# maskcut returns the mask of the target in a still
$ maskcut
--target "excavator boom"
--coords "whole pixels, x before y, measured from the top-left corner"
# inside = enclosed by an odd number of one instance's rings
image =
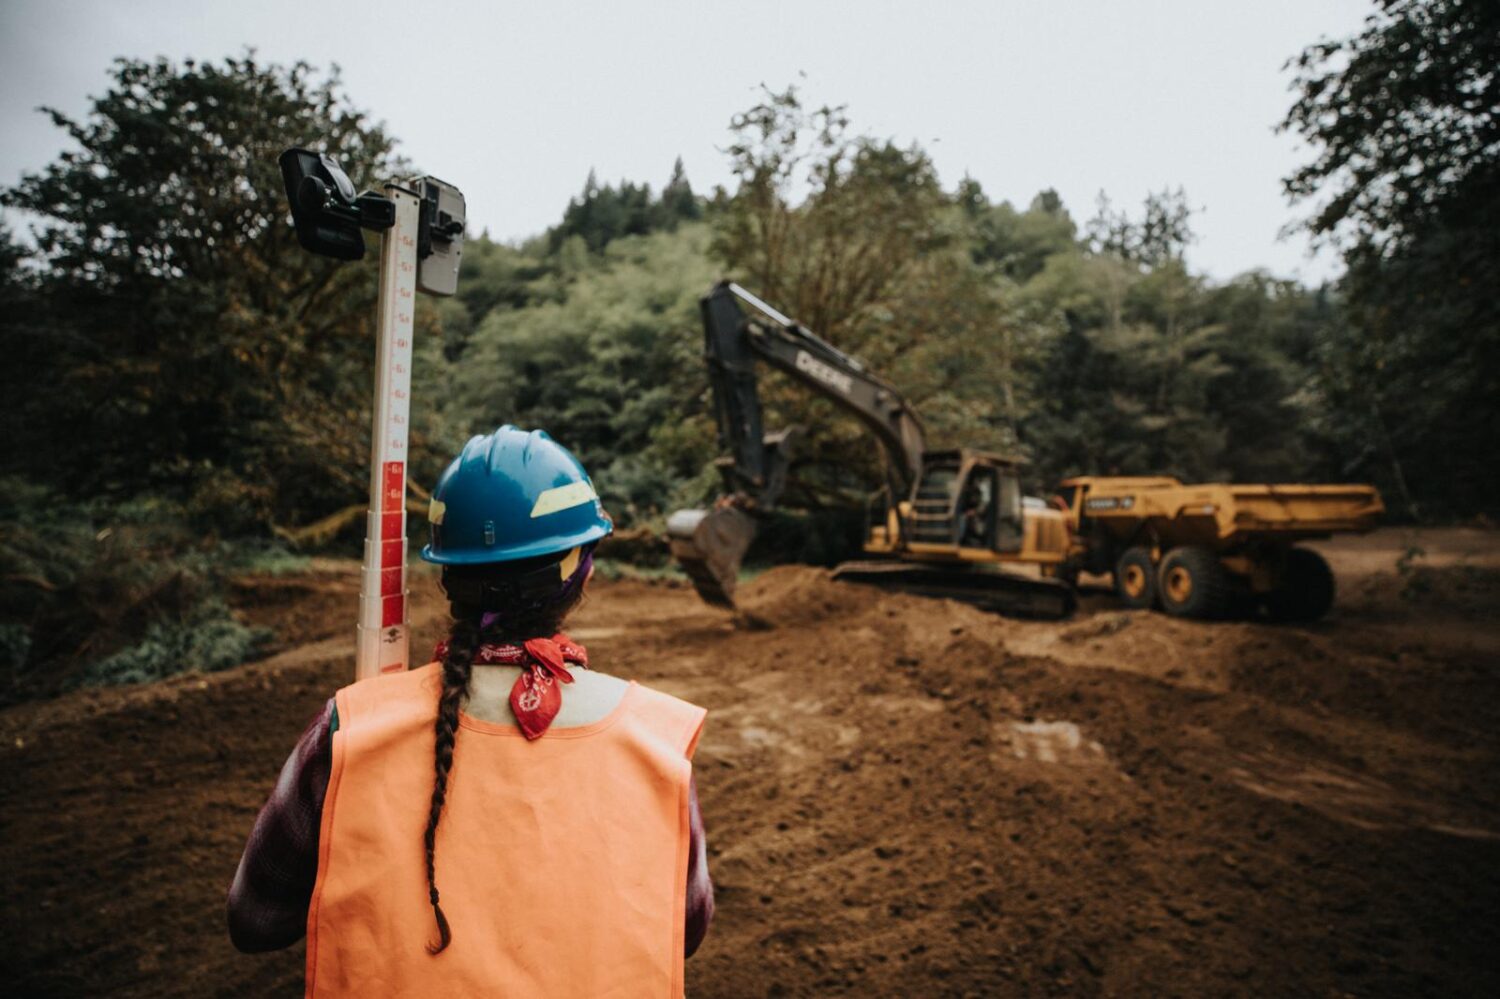
[[[714,508],[676,511],[668,521],[667,532],[673,554],[707,602],[731,608],[739,567],[755,533],[755,520],[747,513],[774,510],[784,486],[793,446],[802,429],[795,426],[767,434],[758,392],[757,364],[763,362],[783,371],[846,409],[866,426],[883,446],[887,481],[893,495],[906,496],[920,473],[926,438],[920,419],[892,386],[868,372],[860,361],[841,351],[737,285],[728,281],[717,284],[700,302],[708,368],[721,447],[729,454],[719,462],[728,492]]]
[[[926,446],[925,431],[917,414],[893,386],[867,371],[863,363],[835,347],[732,282],[720,282],[701,302],[705,336],[705,353],[714,399],[721,446],[733,456],[726,473],[731,493],[741,493],[755,509],[771,509],[779,499],[787,462],[786,437],[796,437],[797,428],[768,436],[764,430],[756,370],[758,361],[775,367],[846,410],[867,427],[883,448],[888,482],[894,496],[906,496],[921,473]],[[757,315],[747,316],[740,303],[750,306]]]

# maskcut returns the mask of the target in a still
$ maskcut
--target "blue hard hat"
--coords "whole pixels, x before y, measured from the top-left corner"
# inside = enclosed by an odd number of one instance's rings
[[[488,435],[474,436],[443,472],[433,492],[429,516],[432,538],[421,554],[426,561],[446,565],[468,565],[503,562],[565,552],[609,535],[613,527],[582,464],[543,430],[525,431],[507,424]]]

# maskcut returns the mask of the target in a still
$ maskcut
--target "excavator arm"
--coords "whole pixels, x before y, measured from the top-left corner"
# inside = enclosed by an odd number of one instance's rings
[[[882,448],[887,485],[894,500],[907,499],[920,476],[926,447],[924,427],[914,410],[891,385],[869,372],[859,360],[841,351],[737,285],[727,281],[719,283],[701,301],[707,361],[721,446],[730,453],[719,462],[728,490],[712,510],[680,510],[668,520],[668,533],[674,555],[691,577],[700,594],[710,602],[731,607],[739,565],[756,531],[751,513],[774,508],[785,485],[792,444],[801,428],[765,433],[755,364],[762,361],[780,370],[852,414],[875,436]],[[741,303],[754,311],[748,317]]]
[[[732,491],[747,493],[763,509],[774,505],[784,484],[785,461],[776,455],[780,435],[764,435],[755,363],[763,360],[851,413],[867,427],[883,447],[888,482],[895,496],[905,496],[920,475],[926,445],[924,429],[914,410],[890,384],[867,371],[862,362],[841,351],[794,321],[790,320],[736,284],[721,281],[701,302],[705,334],[705,355],[709,368],[721,445],[733,454],[733,464],[725,469]],[[739,303],[744,302],[760,315],[747,317]]]

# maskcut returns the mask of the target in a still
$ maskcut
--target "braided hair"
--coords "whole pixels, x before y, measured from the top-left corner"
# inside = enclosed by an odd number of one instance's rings
[[[558,561],[559,554],[498,565],[454,567],[444,573],[453,619],[446,656],[442,661],[441,688],[435,720],[434,780],[423,841],[429,898],[438,932],[438,942],[426,944],[430,954],[440,954],[451,942],[450,925],[442,909],[435,874],[436,835],[446,799],[452,769],[460,708],[468,695],[475,655],[483,644],[552,636],[583,597],[583,587],[591,567],[591,545],[573,575],[544,600],[517,601],[498,608],[463,598],[486,589],[475,582],[504,587],[506,580]]]

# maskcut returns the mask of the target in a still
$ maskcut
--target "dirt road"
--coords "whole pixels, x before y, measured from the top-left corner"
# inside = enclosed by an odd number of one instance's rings
[[[806,568],[773,569],[745,587],[742,618],[701,606],[689,590],[627,581],[599,586],[572,628],[602,667],[697,701],[712,711],[697,763],[720,912],[706,945],[689,964],[689,993],[699,996],[902,995],[1500,995],[1500,584],[1500,538],[1483,531],[1387,532],[1328,546],[1342,591],[1333,616],[1315,627],[1186,622],[1119,610],[1099,594],[1067,623],[1006,621],[963,606],[841,586]],[[138,689],[95,692],[0,712],[0,963],[11,995],[297,995],[302,949],[253,958],[234,953],[223,932],[223,895],[252,819],[297,733],[351,668],[346,621],[358,585],[351,564],[320,563],[304,577],[243,581],[239,597],[248,617],[293,625],[289,648],[263,663]],[[417,622],[425,644],[438,635],[442,612],[429,581],[417,581]]]

